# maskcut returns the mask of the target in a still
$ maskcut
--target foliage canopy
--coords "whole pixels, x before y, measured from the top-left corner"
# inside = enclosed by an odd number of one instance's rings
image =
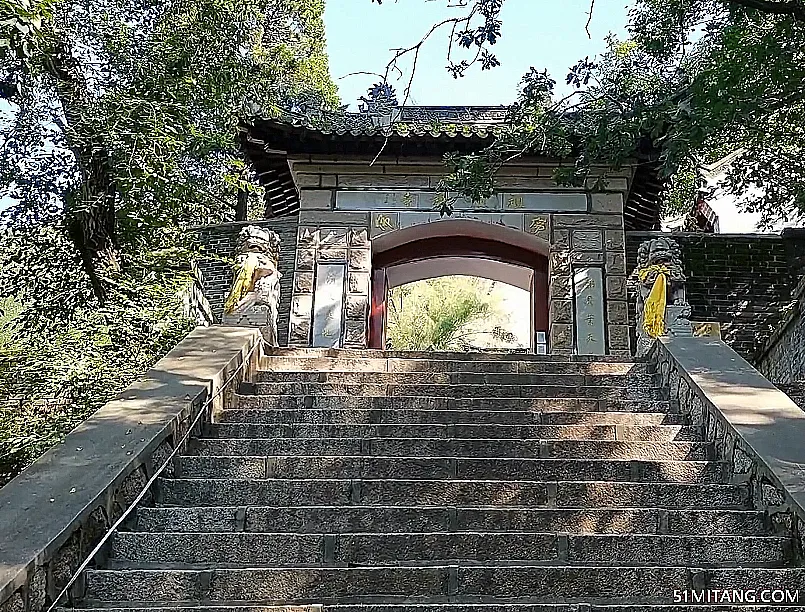
[[[666,213],[692,207],[695,192],[703,186],[702,168],[736,151],[722,188],[736,196],[743,209],[762,213],[761,225],[769,226],[779,221],[805,221],[805,127],[805,4],[798,0],[637,0],[629,15],[628,40],[607,39],[607,50],[598,58],[584,58],[571,68],[565,80],[575,91],[557,100],[554,80],[545,72],[533,68],[524,77],[511,113],[509,129],[484,151],[469,156],[448,156],[451,172],[441,186],[446,191],[455,191],[482,201],[493,189],[495,171],[503,164],[525,154],[543,153],[572,160],[554,177],[561,183],[576,184],[586,179],[594,162],[618,166],[629,159],[658,160],[668,187],[665,197]],[[506,0],[467,0],[465,15],[436,26],[450,28],[450,50],[456,45],[472,48],[478,58],[491,54],[490,49],[506,31],[501,16]],[[470,65],[457,69],[448,52],[448,70],[458,79]],[[418,45],[394,52],[394,66],[402,55],[418,51]],[[595,2],[589,10],[593,20]]]
[[[508,331],[509,319],[504,312],[500,295],[494,291],[496,283],[481,278],[462,276],[447,276],[412,283],[392,289],[388,299],[389,317],[387,334],[389,347],[396,350],[441,351],[446,350],[467,350],[471,348],[517,348],[517,336]]]
[[[324,52],[323,0],[0,0],[0,183],[3,195],[17,201],[0,217],[0,295],[6,299],[0,319],[2,395],[26,397],[24,408],[3,410],[0,425],[0,460],[12,474],[169,350],[191,328],[177,294],[188,285],[191,251],[183,230],[188,226],[232,219],[240,194],[260,196],[239,149],[238,125],[256,115],[270,115],[282,106],[332,107],[338,103]],[[53,414],[40,414],[35,399],[57,397]]]

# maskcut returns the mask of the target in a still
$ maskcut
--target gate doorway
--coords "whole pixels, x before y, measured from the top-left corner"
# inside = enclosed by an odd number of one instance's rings
[[[448,219],[401,229],[378,237],[372,243],[371,305],[369,327],[369,348],[385,349],[389,289],[412,282],[449,275],[475,276],[494,280],[528,290],[530,294],[531,352],[547,352],[548,318],[548,243],[522,231],[503,226],[465,219]]]

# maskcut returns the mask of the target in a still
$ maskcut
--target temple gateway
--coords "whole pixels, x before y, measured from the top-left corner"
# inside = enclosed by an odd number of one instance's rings
[[[657,166],[641,159],[615,172],[599,167],[597,173],[607,172],[602,186],[559,187],[551,176],[563,160],[544,157],[523,158],[502,168],[497,177],[495,195],[480,204],[458,198],[452,216],[442,217],[435,207],[438,183],[445,170],[444,153],[477,151],[490,142],[505,119],[505,107],[401,107],[386,121],[354,114],[354,122],[327,129],[310,127],[302,117],[256,121],[242,132],[245,149],[266,189],[266,224],[282,234],[281,261],[286,277],[279,310],[281,337],[294,347],[385,348],[386,302],[389,289],[413,281],[454,274],[478,276],[506,283],[530,291],[531,351],[541,353],[593,355],[631,355],[628,323],[625,230],[659,230]],[[299,219],[283,234],[282,216]]]
[[[659,180],[649,159],[608,174],[604,188],[560,189],[550,177],[563,160],[533,157],[502,168],[494,196],[479,204],[458,200],[454,214],[444,218],[434,209],[444,152],[478,150],[494,136],[506,111],[495,108],[400,108],[390,117],[353,116],[324,130],[293,119],[259,121],[243,129],[243,143],[267,191],[263,219],[248,219],[242,197],[235,222],[192,229],[207,252],[185,304],[200,324],[151,369],[0,490],[0,612],[290,611],[365,612],[540,610],[600,612],[726,608],[693,597],[703,593],[727,593],[758,612],[755,596],[765,592],[801,610],[805,583],[805,411],[805,395],[781,391],[805,388],[805,228],[774,235],[708,234],[712,216],[701,214],[702,231],[667,234],[659,229]],[[531,351],[542,355],[361,350],[385,347],[387,294],[396,285],[447,274],[481,275],[530,291]],[[703,337],[705,327],[724,338]]]

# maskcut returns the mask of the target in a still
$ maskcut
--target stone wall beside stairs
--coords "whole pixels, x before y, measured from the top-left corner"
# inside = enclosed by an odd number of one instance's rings
[[[717,322],[721,324],[722,338],[740,355],[757,365],[760,354],[775,331],[781,324],[793,300],[792,295],[799,279],[805,271],[805,230],[785,230],[782,235],[766,234],[727,234],[632,232],[626,232],[626,252],[628,273],[633,273],[637,260],[637,249],[642,242],[658,236],[670,237],[678,242],[682,250],[682,259],[687,278],[687,298],[692,308],[691,320]],[[629,318],[632,334],[635,328],[635,284],[630,280]]]
[[[795,290],[789,307],[785,313],[778,329],[772,334],[757,360],[757,367],[767,378],[776,383],[788,384],[799,382],[805,383],[805,277],[803,277]]]
[[[279,270],[282,275],[281,283],[281,293],[278,317],[278,340],[281,345],[287,345],[296,250],[297,234],[299,222],[297,215],[258,221],[234,222],[191,228],[197,240],[211,256],[200,259],[197,264],[204,295],[209,303],[216,322],[220,322],[223,312],[223,308],[230,289],[233,278],[233,266],[226,260],[233,258],[238,234],[246,225],[254,225],[270,229],[278,234],[281,241],[280,248]]]

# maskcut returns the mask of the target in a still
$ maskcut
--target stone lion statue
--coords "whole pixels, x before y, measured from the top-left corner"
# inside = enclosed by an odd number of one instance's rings
[[[656,337],[670,333],[674,335],[692,335],[692,329],[687,333],[690,323],[688,319],[691,310],[685,296],[685,285],[686,277],[683,271],[680,246],[670,238],[660,237],[643,242],[638,249],[638,259],[636,271],[638,291],[636,305],[638,330],[637,355],[643,355],[647,353]],[[665,287],[665,296],[660,296],[663,306],[659,322],[655,320],[646,321],[646,304],[660,276],[661,286]]]
[[[234,281],[224,308],[224,323],[231,325],[257,326],[262,328],[265,341],[272,346],[277,346],[277,315],[280,296],[280,280],[282,276],[278,269],[280,239],[274,231],[251,225],[243,228],[238,237],[236,248]]]

